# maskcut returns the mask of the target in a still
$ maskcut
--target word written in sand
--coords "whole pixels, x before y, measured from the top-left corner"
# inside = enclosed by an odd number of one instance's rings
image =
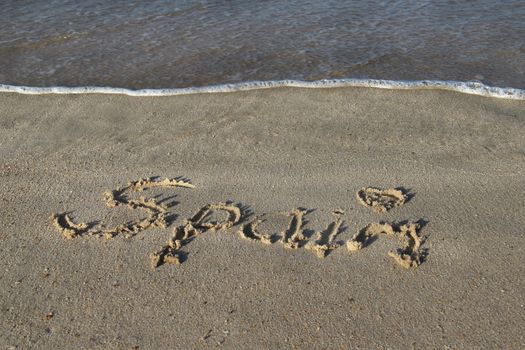
[[[230,202],[208,204],[199,209],[193,216],[183,221],[182,225],[175,227],[173,234],[166,245],[149,255],[153,269],[167,263],[179,265],[186,259],[183,248],[200,235],[207,232],[226,231],[239,224],[238,234],[243,238],[269,245],[277,243],[289,249],[303,248],[312,252],[322,259],[335,249],[345,246],[350,253],[365,248],[379,236],[394,237],[399,239],[402,245],[397,250],[388,252],[394,261],[405,268],[418,267],[424,260],[428,252],[422,247],[424,239],[419,232],[424,224],[422,220],[414,222],[380,222],[367,225],[346,242],[338,241],[337,237],[342,231],[344,210],[338,209],[332,212],[333,220],[324,230],[316,232],[310,237],[306,237],[303,229],[306,210],[297,208],[289,212],[289,226],[277,236],[259,231],[259,226],[263,221],[260,216],[256,216],[250,222],[240,225],[241,221],[247,216],[242,208]],[[129,238],[151,227],[168,228],[168,208],[160,204],[153,198],[140,197],[134,200],[128,196],[133,192],[141,192],[154,188],[195,188],[189,181],[182,179],[171,179],[157,180],[153,177],[131,182],[126,186],[104,193],[104,201],[108,207],[126,206],[132,209],[140,209],[148,213],[145,218],[108,228],[101,222],[95,224],[77,223],[66,213],[52,214],[51,219],[54,225],[65,237],[70,239],[83,236],[94,236],[109,239],[119,235]],[[385,212],[405,204],[409,199],[409,194],[400,189],[381,189],[369,187],[358,191],[356,195],[360,203],[378,213]],[[225,213],[223,220],[211,220],[219,213]]]

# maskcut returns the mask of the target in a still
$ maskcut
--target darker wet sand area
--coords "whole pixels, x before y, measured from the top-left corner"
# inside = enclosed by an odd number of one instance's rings
[[[523,348],[524,305],[523,262],[525,215],[525,102],[433,90],[394,91],[367,88],[275,89],[165,97],[133,97],[117,95],[38,95],[0,94],[0,264],[0,344],[8,348],[168,348],[172,347],[277,348]]]

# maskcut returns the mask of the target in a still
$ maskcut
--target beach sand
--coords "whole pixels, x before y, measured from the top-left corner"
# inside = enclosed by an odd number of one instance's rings
[[[253,91],[164,97],[133,97],[118,95],[40,95],[0,94],[0,308],[0,343],[3,348],[208,348],[497,348],[516,349],[525,347],[525,101],[497,99],[436,90],[395,91],[366,88],[305,89],[279,88]],[[187,179],[195,188],[157,188],[129,194],[126,201],[156,198],[156,205],[163,206],[168,227],[150,227],[137,233],[106,238],[81,233],[68,239],[53,224],[50,215],[67,213],[77,223],[103,223],[109,227],[145,218],[155,210],[106,205],[103,194],[144,177]],[[165,263],[153,269],[150,255],[161,250],[177,228],[204,206],[228,201],[243,209],[240,222],[225,230],[197,229],[200,233],[181,248],[182,265]],[[425,241],[418,252],[421,265],[405,269],[388,253],[404,246],[403,236],[377,234],[358,250],[348,250],[347,242],[370,223],[406,221],[422,224],[418,234]],[[332,222],[340,226],[330,254],[322,258],[299,242],[295,250],[278,241],[281,232],[314,238]],[[364,187],[399,188],[411,194],[406,202],[383,212],[364,206],[355,196]],[[275,236],[272,244],[243,238],[238,229],[258,217],[264,220],[257,232]],[[286,231],[297,208],[304,212],[301,229]],[[216,220],[223,220],[224,214],[215,211]]]

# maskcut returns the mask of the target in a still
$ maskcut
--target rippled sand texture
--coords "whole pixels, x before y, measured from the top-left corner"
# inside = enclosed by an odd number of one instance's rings
[[[283,88],[239,92],[156,97],[134,97],[119,95],[25,95],[0,92],[0,347],[23,349],[195,349],[221,346],[226,349],[524,349],[524,305],[525,149],[525,101],[488,98],[447,91],[401,91],[360,88],[305,89]]]
[[[254,80],[346,78],[370,78],[404,80],[436,79],[441,80],[479,80],[491,85],[525,88],[525,3],[516,0],[500,2],[485,0],[471,2],[457,1],[440,2],[428,1],[368,1],[364,2],[332,1],[250,1],[201,4],[155,0],[136,4],[125,2],[69,1],[58,4],[39,1],[7,1],[2,4],[0,30],[0,83],[39,86],[63,85],[72,86],[92,85],[136,88],[182,87]]]

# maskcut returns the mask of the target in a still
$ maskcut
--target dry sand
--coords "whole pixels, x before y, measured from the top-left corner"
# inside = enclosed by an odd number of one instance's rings
[[[0,94],[0,309],[0,344],[2,348],[269,348],[497,348],[516,349],[525,347],[525,102],[488,98],[443,91],[401,91],[354,88],[315,89],[281,88],[267,90],[165,97],[131,97],[116,95],[40,95]],[[196,186],[173,186],[125,187],[129,182],[152,176],[176,178]],[[369,186],[379,190],[360,200],[358,191]],[[221,209],[230,204],[239,208],[241,218]],[[71,232],[57,229],[50,218],[54,212],[56,225],[72,225]],[[381,198],[381,190],[401,188],[389,198]],[[377,208],[382,201],[389,210]]]

